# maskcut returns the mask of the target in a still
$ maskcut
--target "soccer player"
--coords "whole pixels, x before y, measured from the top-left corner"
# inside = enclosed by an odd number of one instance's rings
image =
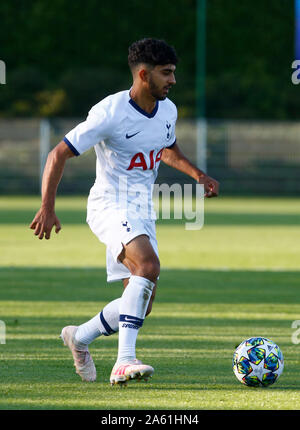
[[[183,155],[176,142],[175,129],[177,110],[175,106],[167,97],[169,90],[175,83],[175,73],[177,58],[176,51],[162,40],[147,38],[133,43],[129,48],[128,62],[133,78],[133,84],[130,90],[122,91],[107,97],[91,108],[86,120],[67,133],[63,140],[49,153],[43,174],[41,207],[30,225],[38,239],[49,239],[53,226],[57,234],[62,229],[55,213],[55,199],[58,185],[61,179],[66,161],[94,147],[97,156],[96,179],[89,195],[87,209],[87,221],[94,234],[107,246],[107,282],[123,280],[124,289],[121,297],[109,303],[95,317],[79,326],[67,326],[62,329],[61,337],[72,353],[76,371],[84,381],[96,381],[96,369],[87,346],[100,335],[108,336],[117,332],[119,337],[117,359],[110,376],[110,384],[122,384],[134,379],[146,379],[152,376],[154,369],[137,359],[135,351],[137,336],[146,316],[150,313],[155,295],[160,268],[155,230],[155,221],[152,216],[152,189],[157,173],[160,161],[187,174],[203,185],[206,197],[218,196],[219,182],[208,176],[194,165]]]

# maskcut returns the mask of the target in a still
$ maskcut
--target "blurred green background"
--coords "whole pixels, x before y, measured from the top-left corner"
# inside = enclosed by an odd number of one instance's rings
[[[30,0],[26,1],[13,0],[0,3],[0,57],[7,64],[7,85],[1,87],[0,116],[34,117],[39,116],[85,116],[90,107],[106,95],[128,87],[131,83],[131,78],[127,65],[127,47],[134,41],[144,37],[162,38],[175,47],[180,59],[177,72],[177,85],[171,96],[178,106],[181,118],[195,116],[196,37],[196,0],[155,0],[144,2],[137,0],[124,1],[120,0],[108,1]],[[206,5],[206,111],[209,118],[298,119],[300,97],[290,79],[294,48],[294,0],[257,0],[238,2],[234,0],[207,0]]]
[[[238,2],[234,0],[177,0],[173,2],[166,0],[143,2],[136,0],[110,2],[93,0],[81,1],[55,0],[51,1],[31,0],[24,2],[14,0],[0,3],[0,59],[6,62],[6,85],[0,85],[0,194],[39,194],[41,174],[47,152],[59,142],[70,129],[83,120],[92,106],[110,93],[130,88],[131,77],[127,64],[128,46],[134,41],[144,37],[162,38],[175,47],[180,60],[176,72],[177,83],[169,95],[178,107],[177,139],[185,154],[196,164],[222,183],[222,195],[300,195],[300,136],[299,112],[300,90],[291,80],[294,56],[295,10],[294,0],[258,0]],[[95,156],[93,149],[68,166],[59,189],[61,194],[86,194],[93,183]],[[162,164],[157,181],[171,184],[175,182],[182,184],[191,180]],[[49,135],[46,149],[42,149],[42,119],[46,120]],[[197,105],[205,118],[204,128],[199,131],[196,115]],[[201,9],[200,20],[196,13]]]

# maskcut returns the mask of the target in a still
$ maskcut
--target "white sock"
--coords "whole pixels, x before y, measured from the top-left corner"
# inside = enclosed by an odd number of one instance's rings
[[[139,329],[142,326],[155,283],[147,279],[139,276],[131,276],[129,282],[122,295],[119,309],[120,313],[119,330],[119,341],[117,363],[127,363],[136,359],[135,350],[136,341]]]
[[[77,331],[75,335],[75,342],[81,346],[90,344],[94,339],[102,335],[108,336],[115,333],[119,331],[119,307],[121,299],[122,298],[118,298],[107,304],[100,313],[99,313],[87,322],[79,326]]]

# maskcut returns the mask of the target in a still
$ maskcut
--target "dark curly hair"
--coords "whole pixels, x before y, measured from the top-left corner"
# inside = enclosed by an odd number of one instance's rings
[[[128,64],[131,69],[139,64],[144,63],[150,65],[154,67],[157,65],[173,64],[176,65],[178,61],[178,57],[177,56],[174,48],[170,46],[163,40],[156,39],[152,38],[145,38],[135,42],[129,47]]]

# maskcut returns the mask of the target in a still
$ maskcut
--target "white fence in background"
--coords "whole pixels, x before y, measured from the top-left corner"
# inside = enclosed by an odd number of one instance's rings
[[[216,177],[221,182],[221,192],[229,194],[300,194],[300,122],[256,121],[218,120],[207,119],[200,122],[195,120],[178,120],[176,132],[178,144],[187,157],[210,175]],[[41,177],[48,152],[63,138],[65,134],[83,119],[79,118],[68,119],[55,118],[51,119],[0,119],[0,194],[21,193],[39,193]],[[75,157],[66,166],[63,180],[60,186],[60,192],[77,194],[86,193],[94,181],[95,173],[95,154],[93,148],[79,157]],[[158,182],[189,182],[188,178],[173,169],[168,168],[161,163]]]

